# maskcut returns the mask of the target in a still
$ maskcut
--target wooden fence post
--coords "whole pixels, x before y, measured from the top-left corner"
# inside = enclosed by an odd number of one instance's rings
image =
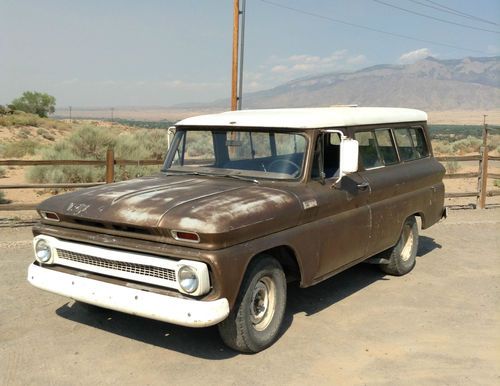
[[[114,180],[114,167],[115,161],[114,156],[114,152],[112,148],[108,148],[107,150],[106,157],[106,183],[112,183]]]
[[[484,123],[483,134],[483,144],[481,149],[481,153],[482,157],[480,166],[479,201],[479,208],[484,210],[486,203],[487,188],[488,174],[488,155],[487,132],[487,125],[488,124]]]

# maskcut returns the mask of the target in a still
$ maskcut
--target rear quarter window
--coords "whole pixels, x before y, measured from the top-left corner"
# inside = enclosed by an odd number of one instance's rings
[[[395,129],[394,133],[400,157],[402,161],[406,161],[413,160],[425,157],[428,155],[428,150],[424,135],[422,129],[418,127],[414,127],[410,128],[403,128]]]

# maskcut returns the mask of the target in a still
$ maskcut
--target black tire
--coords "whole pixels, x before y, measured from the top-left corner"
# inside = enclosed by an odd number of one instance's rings
[[[282,267],[278,261],[271,256],[262,255],[250,264],[244,277],[235,305],[227,318],[218,325],[220,335],[225,344],[236,351],[247,353],[255,353],[263,350],[273,344],[278,338],[286,307],[286,279]]]
[[[388,274],[396,276],[401,276],[410,272],[414,267],[416,263],[416,257],[418,246],[418,226],[415,217],[411,216],[404,223],[400,237],[396,245],[383,253],[382,257],[386,258],[389,262],[388,264],[381,264],[379,265],[382,271]]]

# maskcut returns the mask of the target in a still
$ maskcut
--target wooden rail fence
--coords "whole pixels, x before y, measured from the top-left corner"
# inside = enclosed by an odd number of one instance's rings
[[[500,156],[489,156],[487,150],[481,149],[482,153],[481,155],[462,156],[452,156],[436,157],[437,160],[441,162],[448,162],[479,161],[479,168],[478,172],[445,174],[444,179],[460,179],[477,178],[477,190],[469,192],[447,192],[444,197],[448,198],[477,197],[477,206],[482,209],[484,209],[486,205],[486,197],[499,196],[500,194],[500,190],[494,190],[488,191],[487,186],[487,179],[500,179],[500,174],[488,172],[488,161],[500,161]]]
[[[126,165],[135,165],[140,166],[155,165],[159,165],[163,164],[163,160],[119,160],[115,159],[113,149],[108,149],[105,160],[0,160],[0,166],[39,166],[44,165],[51,166],[74,165],[101,166],[105,166],[105,182],[85,183],[50,183],[28,184],[12,184],[0,185],[0,191],[6,189],[55,189],[53,188],[69,189],[89,187],[110,183],[114,181],[114,169],[115,165],[121,166]],[[32,210],[36,208],[38,204],[31,204],[0,204],[0,211]]]
[[[111,149],[107,151],[106,160],[0,160],[0,166],[32,166],[49,165],[53,166],[70,165],[105,166],[106,170],[105,175],[105,182],[87,183],[50,183],[28,184],[10,184],[0,185],[0,190],[11,189],[51,189],[55,188],[68,189],[90,187],[110,183],[114,181],[114,169],[116,165],[159,165],[164,162],[161,160],[118,160],[114,158],[114,153]],[[482,151],[482,155],[435,157],[439,162],[446,162],[479,161],[479,171],[476,173],[461,173],[445,174],[444,179],[462,179],[477,178],[478,182],[478,190],[469,192],[455,192],[445,193],[446,198],[477,197],[478,208],[484,208],[486,204],[486,197],[499,196],[500,190],[487,191],[486,179],[500,179],[500,174],[488,173],[488,161],[500,161],[500,156],[489,156],[486,151]],[[0,204],[0,211],[31,210],[36,208],[37,204]]]

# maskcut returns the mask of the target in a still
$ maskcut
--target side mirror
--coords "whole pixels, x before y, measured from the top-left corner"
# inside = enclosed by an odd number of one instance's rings
[[[358,163],[359,145],[358,141],[353,139],[346,138],[341,141],[340,148],[340,177],[349,173],[353,173],[358,171]]]

